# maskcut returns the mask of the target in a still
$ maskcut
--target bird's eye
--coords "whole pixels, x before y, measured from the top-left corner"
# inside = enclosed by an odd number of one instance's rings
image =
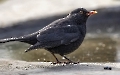
[[[80,14],[83,14],[83,11],[80,11]]]

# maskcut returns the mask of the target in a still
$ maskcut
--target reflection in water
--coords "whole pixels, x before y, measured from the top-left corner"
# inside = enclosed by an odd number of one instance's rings
[[[112,38],[106,37],[102,38],[98,37],[94,38],[86,38],[82,44],[79,49],[78,49],[72,53],[66,56],[68,57],[72,60],[74,61],[89,62],[115,62],[116,54],[116,42],[111,39]],[[11,43],[2,44],[2,46],[0,48],[1,50],[0,51],[1,55],[0,53],[0,58],[16,59],[18,60],[33,61],[55,61],[54,57],[47,51],[43,49],[35,50],[31,51],[27,53],[24,53],[24,50],[28,48],[30,46],[27,44],[17,42],[13,42]],[[62,59],[62,57],[58,55],[56,56],[62,61],[67,61],[64,59]],[[6,56],[7,54],[7,58]]]

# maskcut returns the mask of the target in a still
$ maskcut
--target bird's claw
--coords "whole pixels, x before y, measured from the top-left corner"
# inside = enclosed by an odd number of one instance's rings
[[[50,64],[77,64],[81,62],[75,62],[67,61],[63,62],[57,61],[58,62],[53,62]]]

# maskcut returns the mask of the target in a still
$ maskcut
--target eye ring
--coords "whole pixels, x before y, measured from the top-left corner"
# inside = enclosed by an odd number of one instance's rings
[[[83,11],[80,11],[80,14],[83,14]]]

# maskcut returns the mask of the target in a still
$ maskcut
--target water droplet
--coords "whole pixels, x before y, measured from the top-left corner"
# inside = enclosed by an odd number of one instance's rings
[[[46,55],[46,52],[44,52],[43,55]]]
[[[45,61],[47,59],[44,58],[43,60]]]
[[[87,56],[90,56],[90,53],[87,53]]]
[[[100,46],[104,47],[107,46],[103,43],[101,42],[97,44]]]
[[[31,67],[33,65],[30,64],[29,66]]]
[[[99,47],[96,47],[96,50],[99,50]]]
[[[104,43],[101,42],[97,44],[99,45],[100,46]]]
[[[25,70],[28,70],[26,67]]]
[[[102,43],[102,47],[105,47],[107,45],[103,44]]]
[[[67,25],[70,26],[72,25]]]
[[[109,46],[108,49],[112,49],[112,46]]]

